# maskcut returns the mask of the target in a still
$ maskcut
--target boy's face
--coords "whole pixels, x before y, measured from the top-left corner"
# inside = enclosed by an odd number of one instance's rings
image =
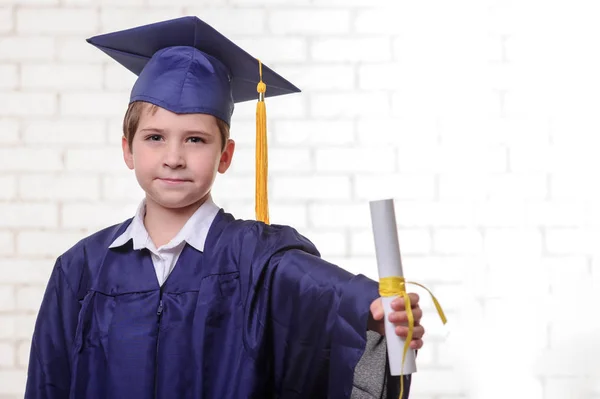
[[[230,165],[234,149],[234,142],[229,139],[222,151],[221,135],[214,116],[205,114],[187,114],[179,115],[159,107],[154,114],[145,109],[141,117],[131,147],[124,137],[122,141],[124,159],[128,167],[134,170],[139,184],[146,193],[147,199],[165,208],[173,209],[187,207],[205,199],[209,193],[217,172],[224,173]]]

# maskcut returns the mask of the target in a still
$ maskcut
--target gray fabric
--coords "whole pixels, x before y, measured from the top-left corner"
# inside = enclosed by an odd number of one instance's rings
[[[352,399],[387,399],[387,393],[385,387],[387,383],[387,354],[385,338],[375,332],[367,331],[367,342],[364,354],[358,363],[355,369],[354,382],[353,390],[351,396]]]

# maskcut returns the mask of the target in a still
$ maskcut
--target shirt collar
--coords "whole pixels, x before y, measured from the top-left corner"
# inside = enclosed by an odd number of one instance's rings
[[[205,201],[188,220],[176,236],[168,243],[161,247],[165,249],[173,248],[180,245],[184,242],[189,244],[199,251],[203,252],[208,232],[213,221],[219,211],[219,207],[215,204],[210,196]],[[152,250],[156,249],[144,225],[143,220],[145,215],[146,203],[145,198],[138,207],[136,213],[131,222],[125,231],[113,241],[109,248],[113,248],[122,246],[133,239],[133,249],[138,250],[143,248],[147,248]]]

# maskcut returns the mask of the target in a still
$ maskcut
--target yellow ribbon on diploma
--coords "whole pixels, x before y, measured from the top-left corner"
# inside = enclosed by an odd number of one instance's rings
[[[447,319],[438,301],[430,290],[421,284],[415,282],[405,281],[404,277],[386,277],[379,280],[379,292],[381,297],[392,297],[396,296],[404,299],[405,308],[408,320],[408,331],[403,350],[401,370],[403,370],[406,355],[409,349],[410,343],[412,339],[414,327],[414,317],[412,311],[412,307],[408,293],[406,291],[406,284],[411,284],[416,285],[426,290],[431,296],[441,320],[443,324],[446,324]],[[401,372],[400,381],[400,399],[402,399],[403,395],[404,384],[403,383],[404,379]]]

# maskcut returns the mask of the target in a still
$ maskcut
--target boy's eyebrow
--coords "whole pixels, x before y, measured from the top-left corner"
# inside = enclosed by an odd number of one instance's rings
[[[206,131],[200,130],[187,130],[183,132],[186,135],[196,135],[213,136],[213,134]],[[142,129],[141,128],[140,132],[157,133],[161,134],[165,134],[168,130],[157,128],[150,127]]]

